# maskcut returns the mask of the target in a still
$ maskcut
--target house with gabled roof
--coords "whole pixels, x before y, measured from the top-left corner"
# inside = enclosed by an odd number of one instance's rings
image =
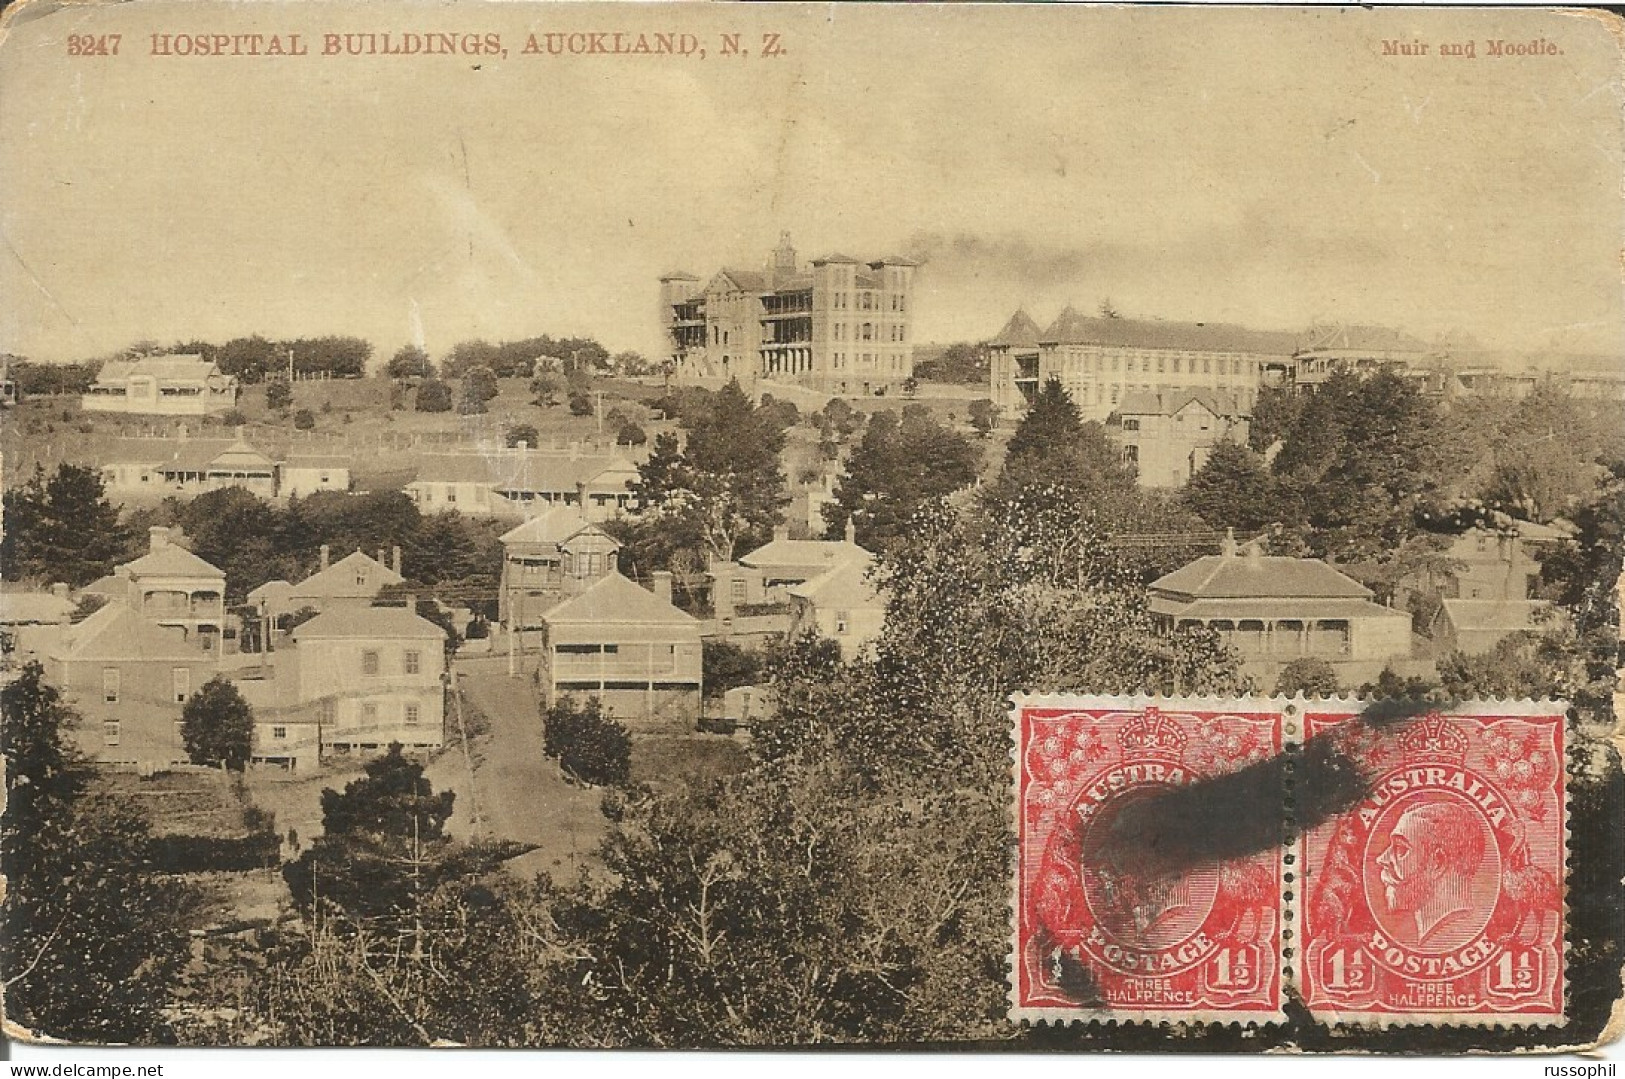
[[[292,630],[293,646],[277,652],[268,677],[244,678],[237,683],[254,708],[257,723],[255,760],[299,770],[318,757],[368,756],[386,751],[392,742],[400,742],[410,753],[429,753],[443,745],[447,664],[444,630],[406,607],[340,605],[309,619]]]
[[[1133,393],[1125,395],[1116,413],[1108,420],[1107,431],[1117,440],[1125,463],[1134,469],[1141,487],[1182,487],[1205,463],[1213,447],[1222,441],[1246,443],[1249,416],[1231,392],[1197,388],[1176,390],[1163,393]]]
[[[1282,665],[1303,657],[1317,658],[1374,676],[1385,664],[1412,656],[1410,615],[1375,603],[1372,591],[1320,559],[1264,555],[1255,542],[1240,548],[1233,539],[1227,539],[1220,554],[1202,557],[1154,581],[1149,588],[1149,610],[1164,629],[1201,625],[1215,631],[1221,640],[1237,652],[1246,670],[1270,684]]]
[[[124,604],[146,621],[180,630],[185,641],[193,650],[217,656],[225,623],[225,573],[175,542],[168,527],[156,526],[149,529],[149,553],[115,568],[114,572],[84,589]]]
[[[48,650],[44,664],[48,680],[60,689],[83,719],[70,730],[76,746],[90,759],[105,763],[136,766],[149,771],[188,761],[179,731],[184,701],[219,671],[218,653],[201,651],[183,626],[152,621],[125,601],[110,602],[79,623],[64,627]]]
[[[783,616],[786,620],[780,631],[787,630],[790,612],[790,590],[849,561],[872,561],[873,554],[855,543],[855,528],[849,520],[841,540],[791,539],[785,526],[776,527],[771,541],[731,562],[715,562],[706,573],[711,582],[712,606],[718,621],[771,613]]]
[[[500,537],[504,555],[499,597],[499,618],[512,632],[525,633],[541,629],[543,616],[563,598],[581,592],[601,578],[616,571],[620,543],[592,522],[578,505],[560,505],[509,530]]]
[[[103,365],[86,394],[82,395],[81,406],[85,411],[164,415],[202,415],[227,412],[236,404],[238,380],[221,372],[216,364],[194,354],[178,354],[108,362]]]
[[[236,485],[268,499],[278,494],[277,462],[247,442],[241,434],[229,439],[193,438],[183,433],[177,438],[122,440],[108,451],[98,467],[110,495],[124,497],[158,497],[194,495]]]
[[[809,631],[837,642],[844,660],[849,660],[864,652],[881,633],[886,613],[886,596],[874,578],[875,561],[865,552],[864,557],[853,557],[819,575],[787,589],[792,608],[789,632],[793,638]]]
[[[541,662],[537,672],[545,707],[567,695],[598,696],[618,719],[637,725],[689,725],[698,716],[702,689],[701,622],[671,604],[671,574],[656,573],[652,592],[614,571],[603,576],[579,594],[562,601],[544,614]]]
[[[636,466],[620,454],[545,451],[521,447],[470,453],[424,454],[414,479],[403,488],[424,513],[455,511],[465,515],[521,518],[537,515],[560,505],[579,505],[588,518],[599,522],[636,507],[630,487],[639,478]]]

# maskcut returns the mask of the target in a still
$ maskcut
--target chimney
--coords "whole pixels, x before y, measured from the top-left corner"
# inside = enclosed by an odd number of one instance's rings
[[[849,515],[846,522],[844,532],[845,541],[849,544],[855,544],[855,524],[851,516]]]
[[[51,596],[66,600],[69,596],[69,586],[65,583],[59,582],[51,585],[50,590]]]
[[[732,583],[735,567],[733,562],[712,562],[710,573],[712,580],[712,608],[717,619],[726,620],[734,617]]]
[[[1236,556],[1238,550],[1233,527],[1226,529],[1226,535],[1221,545],[1221,553],[1224,558],[1232,558]]]
[[[577,504],[585,514],[588,505],[587,486],[585,481],[579,481],[575,484],[577,497]]]
[[[177,440],[180,442],[186,442],[188,439],[188,428],[186,424],[182,423],[177,426]]]
[[[239,442],[244,441],[245,437],[246,426],[240,424],[235,426],[234,430],[235,438]]]
[[[376,562],[381,565],[385,565],[385,552],[383,547],[379,547],[376,552]]]
[[[569,456],[571,460],[576,460],[580,458],[582,446],[580,440],[572,440],[569,444]]]
[[[787,541],[789,537],[789,530],[787,525],[777,525],[773,530],[773,541]]]
[[[657,597],[670,605],[672,598],[672,573],[668,571],[655,571],[652,576],[653,582],[653,593]]]
[[[156,552],[170,545],[170,528],[163,526],[151,526],[149,530],[149,539],[150,551]]]
[[[401,547],[398,545],[393,545],[391,552],[391,559],[390,568],[398,575],[401,571]]]
[[[330,563],[330,545],[325,543],[320,545],[320,569],[324,570],[327,569]]]

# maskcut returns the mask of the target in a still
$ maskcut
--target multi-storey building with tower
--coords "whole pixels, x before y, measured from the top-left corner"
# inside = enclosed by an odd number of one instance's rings
[[[897,256],[867,261],[836,253],[801,264],[786,232],[762,270],[720,269],[707,281],[683,272],[661,277],[660,313],[674,378],[693,380],[736,378],[747,387],[762,379],[795,383],[828,393],[857,395],[892,392],[913,375],[913,277],[917,263]]]

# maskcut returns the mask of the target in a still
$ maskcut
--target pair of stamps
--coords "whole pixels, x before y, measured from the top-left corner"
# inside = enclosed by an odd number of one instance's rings
[[[1338,701],[1032,697],[1019,699],[1015,711],[1017,834],[1011,986],[1013,1020],[1282,1021],[1290,999],[1324,1023],[1556,1025],[1564,1021],[1565,707],[1557,702],[1480,703],[1447,708]]]

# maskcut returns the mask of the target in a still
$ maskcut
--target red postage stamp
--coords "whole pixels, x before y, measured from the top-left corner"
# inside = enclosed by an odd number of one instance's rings
[[[1473,705],[1425,714],[1379,734],[1353,719],[1352,712],[1306,712],[1304,736],[1334,738],[1365,773],[1367,792],[1357,804],[1305,836],[1302,988],[1310,1012],[1326,1022],[1555,1024],[1563,1018],[1566,820],[1564,709],[1548,703]]]
[[[1141,829],[1149,807],[1207,780],[1264,766],[1282,751],[1282,712],[1270,702],[1084,697],[1025,697],[1017,700],[1015,723],[1018,856],[1013,903],[1012,1019],[1063,1021],[1117,1016],[1139,1020],[1263,1021],[1281,1018],[1281,947],[1283,847],[1277,843],[1239,857],[1216,859],[1171,850]],[[1282,806],[1278,787],[1261,796]]]

